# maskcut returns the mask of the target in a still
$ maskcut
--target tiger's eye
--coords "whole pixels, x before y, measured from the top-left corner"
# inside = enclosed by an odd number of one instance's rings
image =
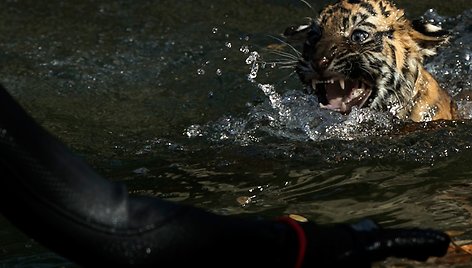
[[[360,44],[364,43],[369,37],[369,33],[368,33],[365,31],[357,29],[358,30],[354,30],[351,35],[351,41],[355,43]]]

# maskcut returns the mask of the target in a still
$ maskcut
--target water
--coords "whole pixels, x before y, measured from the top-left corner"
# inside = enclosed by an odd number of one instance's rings
[[[220,214],[251,214],[270,218],[289,213],[297,213],[322,223],[356,220],[365,217],[373,218],[385,226],[423,226],[459,231],[459,240],[472,239],[472,196],[470,160],[472,156],[472,123],[468,120],[446,122],[402,123],[386,113],[357,109],[345,116],[317,108],[315,97],[304,93],[299,82],[290,69],[279,68],[266,48],[281,43],[274,38],[288,26],[300,22],[314,13],[299,1],[220,1],[210,4],[203,1],[134,1],[84,1],[79,4],[72,1],[49,1],[45,3],[25,0],[1,2],[0,80],[39,122],[60,138],[106,177],[126,183],[133,195],[148,195],[202,207]],[[428,60],[426,66],[453,95],[464,117],[470,119],[471,63],[471,5],[461,1],[444,7],[440,1],[423,3],[403,3],[412,16],[423,15],[455,32],[451,44],[441,49],[438,56]],[[38,245],[0,217],[0,266],[73,267],[70,263]]]

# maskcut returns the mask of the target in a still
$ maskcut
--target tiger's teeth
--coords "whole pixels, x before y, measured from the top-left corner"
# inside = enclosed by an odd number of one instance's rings
[[[346,89],[345,88],[345,82],[342,78],[340,81],[339,79],[339,83],[342,90]]]
[[[357,88],[353,90],[352,95],[353,98],[361,96],[364,92],[363,88]]]
[[[312,85],[319,84],[334,84],[335,82],[335,80],[333,79],[329,79],[331,80],[312,80]]]

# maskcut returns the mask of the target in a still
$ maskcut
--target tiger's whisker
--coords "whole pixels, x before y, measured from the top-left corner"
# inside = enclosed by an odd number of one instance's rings
[[[259,59],[257,62],[264,65],[272,65],[273,67],[277,67],[276,66],[280,69],[284,69],[295,68],[298,63],[298,60],[296,61],[279,60],[271,61],[266,61]]]
[[[280,56],[284,57],[285,58],[297,60],[300,59],[295,55],[291,54],[287,52],[279,51],[271,51],[270,53]]]
[[[299,62],[297,61],[292,61],[280,60],[276,60],[274,61],[266,61],[263,63],[270,64],[296,64]]]
[[[302,53],[299,51],[293,46],[287,42],[277,37],[270,35],[268,36],[286,45],[292,49],[296,54],[296,55],[301,56]]]
[[[303,0],[299,0],[303,3],[312,10],[313,10],[313,7],[311,6],[312,5],[307,2],[308,1]]]
[[[291,69],[296,67],[296,65],[292,65],[288,66],[280,66],[279,69]]]

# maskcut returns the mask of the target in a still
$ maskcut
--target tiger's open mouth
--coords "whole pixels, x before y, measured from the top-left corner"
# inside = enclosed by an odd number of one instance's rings
[[[366,83],[360,80],[342,79],[336,80],[332,79],[322,81],[312,80],[312,87],[318,97],[321,108],[329,109],[335,111],[345,114],[348,114],[354,106],[361,108],[365,105],[372,93],[372,87]]]

